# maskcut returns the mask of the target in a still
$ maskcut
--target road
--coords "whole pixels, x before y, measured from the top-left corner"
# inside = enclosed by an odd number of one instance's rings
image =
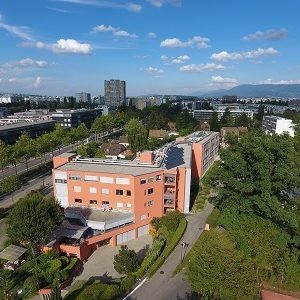
[[[11,206],[16,203],[19,199],[25,197],[30,191],[39,189],[42,185],[44,179],[44,183],[47,188],[44,193],[45,194],[51,194],[52,192],[52,179],[51,172],[47,171],[44,175],[39,175],[38,177],[30,179],[26,184],[23,184],[21,188],[13,194],[13,199],[11,195],[4,196],[3,198],[0,198],[0,208],[7,208]]]
[[[79,145],[86,143],[87,140],[90,141],[95,139],[94,135],[92,135],[92,136],[86,140],[82,141],[80,141],[71,145],[66,146],[56,150],[52,153],[50,152],[45,154],[45,157],[42,158],[42,160],[39,158],[31,158],[28,162],[28,169],[30,170],[38,168],[41,164],[44,164],[44,162],[51,162],[53,157],[66,152],[75,150]],[[123,131],[123,127],[115,129],[111,132],[106,132],[97,135],[97,140],[100,140],[107,137],[121,133]],[[15,168],[15,167],[11,165],[4,169],[3,174],[1,171],[0,174],[0,180],[5,177],[13,175],[16,173]],[[17,173],[20,174],[25,173],[27,170],[25,161],[23,161],[18,164],[17,165]]]
[[[191,289],[186,279],[183,271],[172,278],[173,273],[177,266],[181,262],[182,248],[180,245],[183,241],[189,244],[187,250],[187,254],[203,231],[207,218],[213,209],[213,205],[209,203],[204,210],[200,213],[192,215],[188,215],[187,218],[188,223],[186,231],[181,241],[160,269],[149,279],[134,293],[127,299],[134,300],[147,300],[186,299],[186,293],[190,293]]]

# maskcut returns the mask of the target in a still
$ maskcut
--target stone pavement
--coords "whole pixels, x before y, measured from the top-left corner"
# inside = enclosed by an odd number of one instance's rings
[[[79,276],[75,277],[72,284],[74,284],[76,280],[89,280],[87,279],[101,280],[102,282],[106,282],[123,276],[116,272],[113,266],[114,255],[118,253],[120,246],[114,247],[109,246],[111,245],[106,245],[99,248],[90,256],[88,260],[83,266],[83,272]],[[143,258],[145,254],[152,244],[152,237],[148,234],[137,239],[124,243],[131,249],[135,250],[138,254],[139,258]],[[67,292],[67,290],[71,287],[67,287],[62,293],[63,297]]]

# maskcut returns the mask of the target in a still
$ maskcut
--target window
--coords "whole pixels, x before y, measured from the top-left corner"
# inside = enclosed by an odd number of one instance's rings
[[[130,179],[128,178],[116,178],[116,184],[130,185]]]
[[[145,220],[146,218],[146,214],[145,214],[141,216],[141,220]]]
[[[108,195],[109,193],[109,189],[107,188],[102,188],[102,192],[101,190],[102,194],[104,194]]]
[[[90,204],[97,204],[97,200],[90,200]]]
[[[90,187],[89,190],[90,193],[96,194],[97,193],[97,189],[94,187]]]
[[[148,202],[148,206],[153,206],[154,202],[153,200],[149,201]]]
[[[123,195],[123,190],[117,189],[116,191],[116,195]]]
[[[117,207],[119,208],[123,208],[123,203],[121,202],[117,202]]]
[[[127,206],[129,208],[133,207],[132,206],[131,203],[127,203],[126,207]]]
[[[84,178],[85,181],[98,181],[98,177],[96,176],[90,176],[86,175]]]
[[[156,181],[162,180],[161,179],[161,175],[156,175]]]
[[[154,190],[155,189],[152,188],[148,189],[148,194],[153,194]]]
[[[146,184],[146,179],[142,179],[140,182],[140,184]]]
[[[102,205],[109,205],[109,201],[102,201]]]
[[[114,183],[114,178],[112,177],[105,177],[101,176],[100,178],[100,182],[103,183]]]
[[[82,203],[82,199],[79,199],[75,198],[75,203]]]
[[[65,179],[55,179],[55,183],[62,183],[66,184],[67,182],[67,180]]]
[[[81,192],[81,186],[74,186],[74,192]]]
[[[71,180],[81,180],[81,177],[78,175],[70,175],[69,178]]]
[[[149,179],[148,177],[148,183],[154,182],[154,177],[150,177]]]
[[[131,196],[131,191],[129,190],[127,190],[126,193],[127,196]]]

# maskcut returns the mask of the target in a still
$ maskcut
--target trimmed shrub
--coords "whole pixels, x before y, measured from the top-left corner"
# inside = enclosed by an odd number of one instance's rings
[[[76,299],[77,300],[106,300],[110,300],[114,299],[118,296],[120,295],[120,291],[118,285],[114,284],[105,284],[97,282],[86,286]]]
[[[161,225],[167,229],[168,231],[175,232],[178,226],[181,219],[184,218],[183,214],[179,212],[175,211],[173,212],[169,212],[164,216],[161,219]]]
[[[70,260],[69,258],[69,263],[64,269],[60,271],[61,279],[63,281],[67,280],[71,272],[75,266],[78,260],[77,258],[71,258]]]
[[[120,289],[124,292],[126,292],[134,285],[137,280],[137,278],[135,274],[134,273],[132,274],[128,274],[126,277],[122,278],[120,285]]]
[[[54,279],[54,278],[59,279],[60,279],[60,271],[62,266],[62,262],[58,259],[54,259],[52,260],[51,260],[47,263],[46,268],[44,272],[44,277],[47,282],[48,283],[52,283]]]
[[[218,208],[214,208],[214,209],[210,215],[208,217],[206,223],[210,225],[211,228],[215,228],[218,224],[218,222],[221,216],[221,212],[220,211]]]
[[[40,282],[38,277],[34,276],[29,276],[24,282],[23,286],[26,291],[27,294],[30,295],[35,295],[38,291],[40,286]]]
[[[120,293],[119,286],[115,284],[111,284],[111,285],[106,284],[104,288],[102,295],[101,293],[100,299],[106,300],[110,300],[114,299],[120,295]]]
[[[70,258],[65,256],[61,256],[59,259],[62,263],[62,268],[64,268],[68,266],[70,262]]]

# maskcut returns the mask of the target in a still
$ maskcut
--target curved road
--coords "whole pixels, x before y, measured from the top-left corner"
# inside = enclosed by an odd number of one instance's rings
[[[209,203],[201,213],[187,216],[187,220],[188,222],[186,231],[182,239],[178,245],[168,258],[160,269],[135,292],[129,297],[126,299],[137,300],[157,300],[186,299],[186,293],[192,292],[187,282],[183,271],[172,278],[172,275],[177,266],[181,261],[181,253],[182,249],[180,245],[183,241],[189,244],[187,251],[188,253],[203,231],[207,218],[213,209],[213,205]]]

